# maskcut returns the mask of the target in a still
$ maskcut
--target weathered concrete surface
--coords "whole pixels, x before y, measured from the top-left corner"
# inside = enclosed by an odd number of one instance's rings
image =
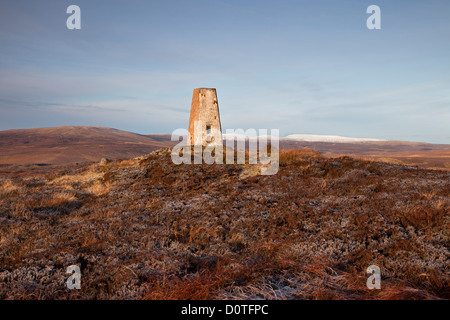
[[[216,132],[213,142],[215,143],[222,144],[221,126],[216,89],[214,88],[198,88],[193,91],[189,125],[188,144],[193,145],[208,145],[211,141],[207,141],[208,134],[207,129],[211,130],[212,133]],[[196,137],[195,128],[195,123],[201,120],[201,132]]]

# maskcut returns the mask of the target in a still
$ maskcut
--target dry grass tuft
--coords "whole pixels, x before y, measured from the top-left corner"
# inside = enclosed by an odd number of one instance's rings
[[[21,189],[20,187],[16,185],[13,181],[8,179],[9,180],[6,180],[0,181],[0,195],[8,195],[8,194],[13,192],[20,191]]]
[[[89,193],[93,194],[96,196],[101,196],[106,194],[110,192],[111,188],[111,183],[107,182],[105,183],[101,181],[95,181],[88,187],[86,189]]]

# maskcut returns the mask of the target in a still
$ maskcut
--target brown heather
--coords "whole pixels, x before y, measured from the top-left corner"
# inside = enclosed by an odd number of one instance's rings
[[[281,151],[280,156],[280,170],[276,176],[260,176],[253,165],[173,165],[168,151],[155,152],[147,156],[103,164],[83,164],[0,176],[0,299],[361,299],[449,299],[449,237],[450,229],[449,206],[450,182],[448,171],[427,170],[380,162],[357,160],[348,157],[324,158],[319,153],[304,149]],[[365,270],[371,264],[379,265],[382,272],[382,290],[367,290]],[[68,290],[65,285],[67,267],[73,264],[80,265],[82,272],[81,290]]]

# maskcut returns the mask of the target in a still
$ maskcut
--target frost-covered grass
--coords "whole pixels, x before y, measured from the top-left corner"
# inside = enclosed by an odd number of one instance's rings
[[[249,175],[249,165],[173,165],[168,152],[160,152],[130,160],[69,166],[44,173],[0,176],[0,298],[49,299],[81,298],[86,299],[404,299],[449,298],[449,216],[450,172],[423,170],[399,165],[357,160],[347,157],[328,159],[305,149],[282,151],[280,155],[280,170],[276,176]],[[382,270],[382,290],[367,290],[365,270],[371,264],[377,264]],[[65,285],[67,267],[74,263],[82,269],[82,290],[68,290]]]

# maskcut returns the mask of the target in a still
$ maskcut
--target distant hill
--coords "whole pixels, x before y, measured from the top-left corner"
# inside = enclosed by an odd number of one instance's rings
[[[145,135],[104,127],[76,126],[64,126],[61,127],[12,130],[0,131],[0,165],[53,165],[92,161],[98,161],[102,158],[116,159],[129,158],[149,153],[154,150],[161,148],[174,146],[177,142],[171,142],[171,134],[149,134]],[[321,152],[324,156],[332,157],[347,155],[357,158],[370,159],[413,166],[419,166],[427,168],[450,170],[450,144],[432,144],[426,143],[352,138],[332,136],[306,135],[295,134],[280,139],[280,149],[297,149],[306,147]]]
[[[318,141],[305,141],[281,138],[280,145],[283,149],[296,149],[302,147],[306,147],[321,152],[324,156],[333,157],[347,155],[356,158],[382,161],[391,163],[422,167],[430,169],[439,169],[450,170],[450,144],[434,144],[419,142],[395,141],[386,140],[372,141],[367,140],[361,141],[346,141],[344,140],[332,142]]]
[[[170,140],[170,135],[143,135],[115,129],[103,127],[75,126],[65,126],[61,127],[13,130],[0,131],[0,164],[61,164],[90,161],[97,161],[103,158],[117,159],[122,158],[128,158],[141,155],[163,147],[174,145]]]

